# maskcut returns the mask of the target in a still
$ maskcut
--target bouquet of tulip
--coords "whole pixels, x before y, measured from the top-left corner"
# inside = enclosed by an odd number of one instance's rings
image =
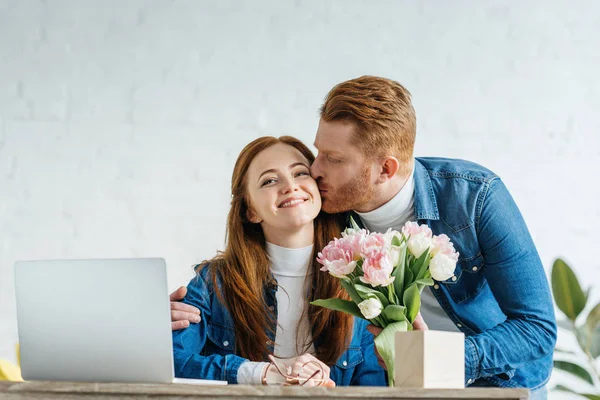
[[[324,266],[320,269],[340,279],[343,287],[353,301],[336,298],[317,300],[310,304],[348,313],[367,320],[374,325],[384,329],[375,339],[375,345],[387,368],[389,385],[394,386],[394,337],[396,332],[413,330],[412,325],[420,309],[420,295],[425,286],[432,286],[435,281],[444,281],[453,276],[459,254],[455,250],[449,238],[444,234],[435,236],[427,225],[419,225],[414,222],[407,222],[399,232],[390,229],[385,234],[369,232],[358,227],[353,219],[351,219],[352,228],[346,229],[342,234],[342,238],[334,238],[318,255],[317,261]]]

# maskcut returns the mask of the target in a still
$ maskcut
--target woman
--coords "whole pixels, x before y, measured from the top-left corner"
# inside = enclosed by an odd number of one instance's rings
[[[372,335],[365,329],[367,322],[343,313],[309,305],[315,299],[346,296],[337,279],[319,271],[315,255],[340,231],[333,217],[320,212],[321,200],[316,182],[311,178],[309,168],[315,158],[308,148],[295,138],[285,136],[280,138],[262,137],[246,145],[237,159],[232,178],[232,201],[227,223],[226,248],[222,253],[196,267],[197,276],[189,283],[184,301],[202,311],[200,321],[183,330],[172,332],[176,377],[226,380],[230,383],[256,384],[359,385],[385,385],[385,376],[374,355]]]

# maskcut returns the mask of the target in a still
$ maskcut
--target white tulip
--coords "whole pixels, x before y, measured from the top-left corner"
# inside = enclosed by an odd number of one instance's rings
[[[437,281],[444,281],[452,277],[454,273],[456,266],[456,261],[448,256],[444,254],[438,253],[432,258],[429,266],[432,277],[434,279]]]
[[[380,300],[376,298],[370,298],[365,300],[358,304],[358,306],[361,312],[366,319],[371,319],[375,318],[380,315],[383,309],[383,306]]]
[[[393,266],[396,267],[398,264],[400,260],[400,256],[403,248],[405,248],[403,246],[399,246],[391,245],[390,248],[390,258]]]
[[[411,236],[408,242],[408,248],[410,252],[414,257],[419,258],[424,252],[432,247],[433,243],[431,238],[420,235],[414,235],[416,236]]]

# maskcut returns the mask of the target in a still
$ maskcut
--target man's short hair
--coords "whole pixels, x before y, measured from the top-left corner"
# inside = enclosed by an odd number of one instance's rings
[[[359,147],[367,158],[394,156],[409,169],[412,161],[416,131],[416,117],[409,91],[396,81],[384,78],[372,76],[363,76],[337,84],[328,94],[320,110],[320,117],[327,122],[345,122],[354,124],[356,128],[353,134],[352,142]],[[401,169],[400,173],[410,173]]]

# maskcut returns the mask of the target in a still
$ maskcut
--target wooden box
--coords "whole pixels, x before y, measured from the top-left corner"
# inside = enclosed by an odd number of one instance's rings
[[[449,389],[454,388],[464,388],[465,373],[464,368],[464,334],[459,332],[431,331],[421,331],[397,332],[395,339],[395,387],[432,389],[437,388]]]

